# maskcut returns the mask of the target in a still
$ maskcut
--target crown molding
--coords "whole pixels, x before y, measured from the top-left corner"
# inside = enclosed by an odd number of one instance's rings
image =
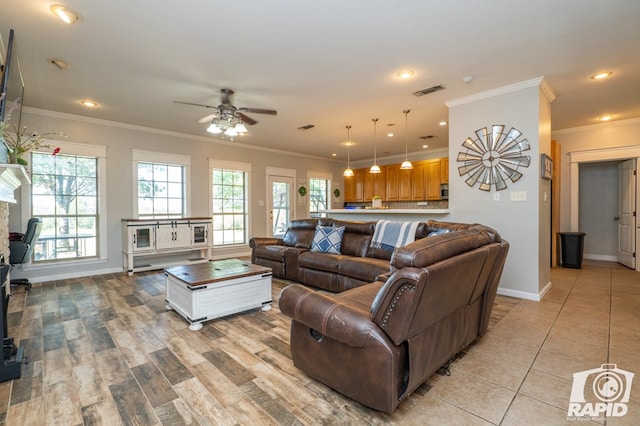
[[[544,81],[544,77],[537,77],[532,79],[494,89],[455,99],[445,102],[445,105],[449,108],[493,97],[518,91],[526,88],[537,87],[541,87],[546,96],[547,96],[551,102],[555,97],[549,85]]]

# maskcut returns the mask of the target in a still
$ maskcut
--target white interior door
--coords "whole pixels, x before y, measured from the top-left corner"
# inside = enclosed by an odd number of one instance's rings
[[[635,269],[636,265],[635,253],[636,249],[636,231],[637,227],[635,214],[636,208],[636,178],[635,174],[636,164],[636,159],[631,159],[618,164],[619,186],[618,232],[618,249],[617,258],[618,262],[630,268]]]
[[[288,228],[292,218],[292,209],[294,205],[294,194],[293,196],[294,181],[294,177],[285,176],[269,175],[268,208],[269,208],[268,229],[273,237],[282,237]]]

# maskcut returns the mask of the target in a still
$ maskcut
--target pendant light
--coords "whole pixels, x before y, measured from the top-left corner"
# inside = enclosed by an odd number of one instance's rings
[[[346,125],[348,126],[345,126],[347,130],[347,140],[346,144],[348,149],[348,161],[347,168],[343,171],[343,176],[348,177],[354,176],[354,172],[353,171],[350,167],[350,148],[351,144],[350,137],[350,131],[351,125]]]
[[[377,146],[376,137],[376,126],[378,119],[379,118],[374,118],[372,119],[374,126],[374,162],[369,171],[369,173],[379,174],[381,171],[380,167],[377,164],[377,159],[376,150]]]
[[[404,170],[413,169],[412,163],[408,160],[408,129],[407,118],[409,112],[410,112],[409,108],[402,111],[405,115],[405,159],[402,163],[400,167],[400,169],[406,169]]]

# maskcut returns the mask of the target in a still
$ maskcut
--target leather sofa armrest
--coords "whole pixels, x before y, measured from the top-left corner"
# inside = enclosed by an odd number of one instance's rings
[[[370,321],[369,313],[348,304],[348,302],[333,298],[332,296],[320,293],[298,284],[293,284],[284,288],[281,292],[279,300],[279,308],[282,313],[296,321],[305,325],[332,339],[353,347],[361,347],[366,344],[373,329],[378,327]]]
[[[408,267],[392,273],[385,283],[378,292],[372,304],[371,311],[371,318],[389,337],[397,346],[408,338],[409,329],[413,322],[416,306],[419,301],[421,291],[427,278],[427,274],[423,269]]]
[[[249,244],[250,248],[254,249],[259,246],[266,245],[284,245],[283,240],[279,238],[263,237],[254,237],[250,239]]]

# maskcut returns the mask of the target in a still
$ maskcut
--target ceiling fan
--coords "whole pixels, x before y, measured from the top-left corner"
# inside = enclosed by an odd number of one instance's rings
[[[175,103],[202,107],[216,110],[214,112],[196,121],[200,123],[212,122],[207,130],[212,133],[223,133],[228,136],[234,136],[240,133],[246,133],[246,128],[243,124],[253,125],[259,122],[243,113],[245,112],[272,115],[277,115],[277,110],[254,108],[242,107],[238,108],[231,103],[231,98],[235,91],[224,88],[221,91],[221,104],[216,106],[180,101],[172,101]]]

